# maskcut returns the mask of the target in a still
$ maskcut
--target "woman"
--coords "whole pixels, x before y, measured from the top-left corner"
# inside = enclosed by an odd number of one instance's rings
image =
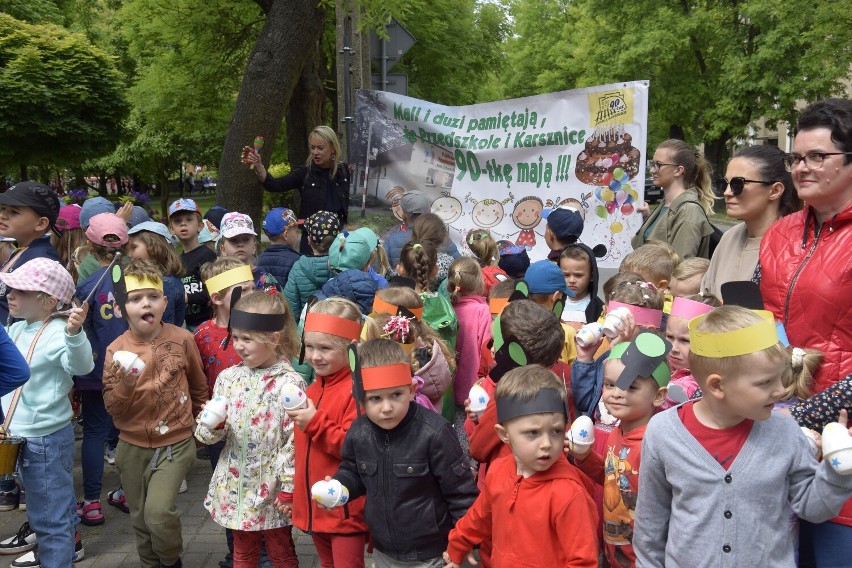
[[[337,137],[333,130],[326,126],[318,126],[309,135],[309,145],[310,153],[305,165],[295,169],[280,179],[276,179],[266,171],[257,152],[251,149],[246,155],[246,162],[253,167],[254,171],[264,188],[271,192],[298,191],[300,196],[298,215],[300,221],[321,210],[337,213],[342,226],[346,224],[348,216],[350,174],[346,165],[339,162],[340,148]],[[300,254],[311,254],[311,249],[307,242],[307,232],[302,231]]]
[[[645,221],[631,242],[634,249],[651,240],[661,240],[671,245],[682,259],[698,256],[709,259],[710,238],[713,228],[707,216],[713,212],[714,197],[711,186],[709,163],[688,144],[680,140],[671,139],[663,142],[657,148],[650,166],[654,184],[663,189],[664,202],[651,214],[646,203],[637,209]]]
[[[701,292],[721,298],[721,287],[724,282],[750,280],[760,283],[760,273],[758,261],[761,239],[772,224],[782,217],[799,210],[801,206],[797,198],[791,175],[786,169],[784,163],[785,153],[776,146],[761,145],[745,148],[736,153],[727,166],[726,177],[716,181],[716,192],[725,199],[728,216],[744,221],[725,232],[719,244],[701,283]]]
[[[852,279],[852,156],[852,100],[827,99],[812,104],[800,114],[795,130],[794,151],[785,158],[799,196],[806,204],[805,209],[781,219],[766,232],[760,246],[761,289],[765,305],[784,325],[791,345],[817,349],[824,353],[823,363],[815,376],[814,393],[822,391],[852,372],[852,295],[849,290]],[[852,500],[846,504],[837,518],[822,524],[801,523],[800,566],[847,566],[852,555]]]

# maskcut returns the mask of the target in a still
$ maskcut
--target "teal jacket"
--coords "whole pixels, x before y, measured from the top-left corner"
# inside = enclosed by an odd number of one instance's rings
[[[298,321],[303,308],[310,296],[317,293],[332,276],[329,268],[328,255],[324,256],[302,256],[294,263],[289,275],[284,291],[285,295],[293,310],[294,316]]]
[[[37,341],[30,363],[30,379],[23,387],[22,395],[10,426],[10,432],[14,435],[30,438],[49,435],[68,425],[73,415],[68,395],[73,386],[72,376],[88,374],[94,367],[91,346],[86,334],[81,331],[73,336],[68,336],[65,331],[66,323],[65,319],[55,319],[49,323]],[[18,321],[11,325],[8,333],[21,353],[26,357],[33,339],[43,322],[28,324],[24,321]],[[2,398],[4,416],[7,411],[12,397],[11,393]]]

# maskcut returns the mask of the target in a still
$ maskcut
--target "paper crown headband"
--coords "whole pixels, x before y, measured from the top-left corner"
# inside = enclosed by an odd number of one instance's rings
[[[241,297],[242,293],[242,287],[237,287],[231,292],[230,313],[226,338],[222,341],[221,348],[226,349],[231,338],[233,329],[239,329],[260,332],[276,332],[281,331],[285,328],[286,322],[286,314],[265,314],[248,312],[237,310],[235,306]]]
[[[610,312],[619,307],[624,307],[628,309],[634,317],[637,325],[645,327],[654,327],[659,329],[662,323],[663,311],[649,308],[640,307],[615,301],[609,301],[606,311]]]
[[[661,388],[669,383],[670,371],[665,359],[672,347],[670,343],[654,333],[646,331],[638,334],[632,342],[618,343],[612,349],[607,360],[620,360],[625,367],[616,381],[616,387],[626,391],[638,377],[652,377]]]
[[[412,377],[410,365],[403,363],[361,369],[356,343],[351,343],[348,347],[348,354],[349,364],[352,375],[352,394],[358,404],[358,411],[360,415],[360,403],[364,401],[366,391],[412,385]]]
[[[114,260],[109,270],[110,276],[113,286],[113,295],[117,304],[123,309],[126,303],[128,293],[138,290],[145,289],[155,289],[162,292],[164,288],[162,279],[150,279],[146,277],[141,278],[131,275],[126,276],[120,263]],[[115,256],[118,258],[119,254]]]
[[[566,402],[558,390],[554,388],[541,388],[531,400],[525,401],[515,397],[501,397],[496,399],[497,423],[504,423],[514,418],[535,414],[548,413],[556,413],[563,414],[567,418]]]
[[[382,299],[377,295],[374,299],[372,309],[374,313],[395,316],[400,316],[414,318],[418,321],[422,321],[424,307],[414,308],[406,308],[402,306],[395,305]]]
[[[687,320],[690,320],[700,315],[706,314],[714,309],[712,306],[682,297],[675,297],[671,309],[670,316],[683,318]]]
[[[738,356],[759,352],[775,345],[780,341],[775,321],[771,312],[760,310],[753,311],[761,317],[760,322],[750,326],[732,331],[716,333],[701,331],[697,329],[707,314],[689,320],[688,326],[690,337],[690,351],[696,355],[714,358],[720,358]]]
[[[218,293],[232,286],[246,282],[253,282],[254,278],[251,269],[248,265],[244,265],[229,270],[210,278],[204,283],[207,289],[208,293]]]

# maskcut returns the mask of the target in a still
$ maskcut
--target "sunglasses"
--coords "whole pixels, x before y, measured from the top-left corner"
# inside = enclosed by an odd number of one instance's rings
[[[729,185],[734,196],[738,196],[742,194],[746,183],[759,183],[765,185],[770,185],[777,182],[773,181],[753,180],[740,177],[734,177],[729,180],[722,178],[716,180],[715,185],[716,192],[718,196],[723,196],[724,193]]]

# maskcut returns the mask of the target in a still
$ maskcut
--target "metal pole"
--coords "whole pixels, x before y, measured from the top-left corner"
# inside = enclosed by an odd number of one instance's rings
[[[380,56],[381,64],[380,62],[381,76],[381,90],[386,91],[388,83],[387,78],[387,74],[388,68],[387,63],[388,59],[387,54],[387,43],[388,43],[386,39],[380,39]],[[387,29],[385,26],[385,34],[387,33]]]
[[[343,75],[344,83],[344,118],[347,148],[347,160],[351,162],[349,156],[352,150],[352,129],[351,124],[352,120],[351,103],[351,78],[350,59],[352,51],[350,44],[350,28],[351,14],[347,13],[344,18],[343,47],[343,61],[344,71]]]

